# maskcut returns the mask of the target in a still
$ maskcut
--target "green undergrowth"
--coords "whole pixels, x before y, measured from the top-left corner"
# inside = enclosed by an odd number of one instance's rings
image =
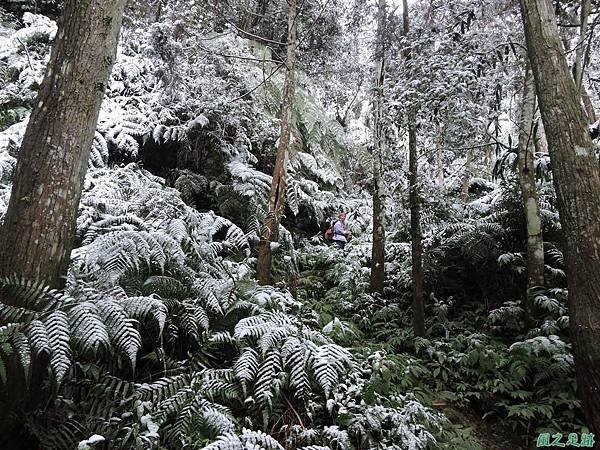
[[[412,317],[410,291],[410,258],[402,258],[403,246],[392,251],[397,259],[388,260],[388,284],[383,296],[368,294],[368,247],[358,242],[347,247],[344,253],[325,246],[305,246],[300,258],[299,299],[318,312],[321,326],[333,326],[339,338],[359,352],[382,354],[379,378],[373,380],[365,392],[367,402],[370,392],[410,392],[423,404],[440,408],[453,420],[456,433],[472,444],[460,448],[477,448],[474,427],[506,428],[506,433],[519,436],[518,442],[527,447],[539,432],[585,432],[580,403],[575,394],[573,357],[568,339],[567,290],[563,288],[544,288],[531,294],[536,308],[535,322],[529,330],[525,330],[523,312],[519,301],[508,301],[498,305],[487,305],[479,299],[455,297],[439,299],[432,293],[426,301],[426,338],[415,338],[412,332]],[[502,254],[497,271],[510,259],[512,255]]]

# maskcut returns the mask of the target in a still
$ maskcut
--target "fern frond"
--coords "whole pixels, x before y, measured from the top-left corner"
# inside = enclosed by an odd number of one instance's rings
[[[318,348],[316,354],[312,363],[312,367],[316,381],[322,388],[326,396],[329,396],[331,392],[336,385],[340,377],[344,375],[352,365],[352,356],[346,349],[334,344],[327,344]]]
[[[72,340],[81,352],[85,353],[90,352],[96,353],[102,348],[110,348],[110,340],[108,331],[105,325],[100,319],[97,306],[90,302],[82,302],[75,305],[69,312],[69,318]]]
[[[50,366],[57,384],[61,383],[71,364],[71,350],[69,332],[69,319],[66,313],[57,310],[48,315],[43,321],[47,331],[48,336],[48,340],[51,350]]]

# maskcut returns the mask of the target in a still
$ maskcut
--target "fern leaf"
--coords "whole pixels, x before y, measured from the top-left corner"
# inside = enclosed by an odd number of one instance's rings
[[[241,355],[237,360],[234,365],[234,372],[238,379],[245,383],[250,382],[255,378],[257,374],[259,369],[259,365],[258,354],[254,349],[250,348],[245,348]]]
[[[70,325],[73,341],[83,353],[91,351],[95,353],[101,349],[110,347],[110,338],[106,326],[100,319],[96,305],[90,302],[82,302],[75,305],[69,312]]]
[[[138,352],[141,346],[141,336],[135,326],[136,321],[128,318],[126,313],[122,306],[115,302],[107,300],[96,303],[96,308],[106,327],[110,340],[116,349],[128,356],[131,363],[134,368]]]
[[[69,340],[69,321],[67,315],[62,311],[54,311],[47,317],[43,321],[48,333],[48,341],[52,351],[50,361],[50,365],[57,384],[60,384],[70,367],[71,348]]]
[[[27,334],[31,345],[34,351],[37,355],[46,354],[51,354],[51,345],[50,345],[48,332],[45,325],[42,321],[38,320],[33,320],[28,326]]]
[[[325,394],[328,397],[337,383],[339,379],[347,370],[347,366],[351,366],[352,362],[352,357],[346,349],[334,344],[328,344],[319,347],[314,358],[313,365],[314,374],[318,384],[322,387]]]
[[[282,368],[281,354],[277,351],[273,350],[268,352],[259,369],[255,389],[257,400],[261,405],[272,407],[272,400],[277,393],[278,388],[277,378]]]

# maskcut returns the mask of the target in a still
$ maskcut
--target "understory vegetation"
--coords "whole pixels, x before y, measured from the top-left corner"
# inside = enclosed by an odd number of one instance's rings
[[[279,42],[285,34],[285,22],[271,1],[261,14],[277,16],[272,25],[260,21],[244,33],[230,15],[244,10],[244,1],[210,8],[202,2],[158,1],[150,12],[143,1],[133,1],[126,7],[118,51],[96,128],[78,212],[71,261],[62,290],[17,274],[0,277],[0,440],[6,448],[83,449],[262,449],[269,450],[456,449],[531,448],[540,432],[589,433],[576,389],[562,230],[547,149],[534,154],[543,238],[544,285],[527,291],[527,230],[517,172],[514,126],[523,77],[515,69],[521,61],[513,2],[494,0],[488,10],[477,1],[434,2],[438,27],[429,35],[395,36],[399,55],[407,44],[423,52],[404,65],[390,61],[390,71],[397,80],[384,87],[395,95],[388,105],[399,117],[387,117],[385,284],[382,293],[370,290],[373,230],[370,49],[352,43],[373,38],[373,31],[350,2],[308,3],[298,25],[306,38],[300,38],[285,189],[286,206],[273,249],[272,284],[258,284],[255,271],[280,130],[285,77]],[[61,2],[0,6],[0,222],[5,220],[21,144],[57,31],[56,21]],[[425,306],[425,336],[414,336],[411,241],[404,125],[408,99],[419,98],[418,129]],[[324,239],[323,228],[343,210],[353,237],[342,251]],[[591,43],[590,80],[598,72],[596,50]],[[430,22],[423,9],[412,18],[417,28]],[[578,15],[570,2],[560,2],[566,18]],[[596,105],[598,77],[586,82]],[[401,19],[390,17],[391,28]]]

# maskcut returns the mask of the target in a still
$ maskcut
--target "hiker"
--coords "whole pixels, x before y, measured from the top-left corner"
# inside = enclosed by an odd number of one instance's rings
[[[346,228],[345,224],[346,214],[342,212],[338,215],[338,219],[333,226],[333,240],[339,249],[343,249],[351,236],[351,232]]]

